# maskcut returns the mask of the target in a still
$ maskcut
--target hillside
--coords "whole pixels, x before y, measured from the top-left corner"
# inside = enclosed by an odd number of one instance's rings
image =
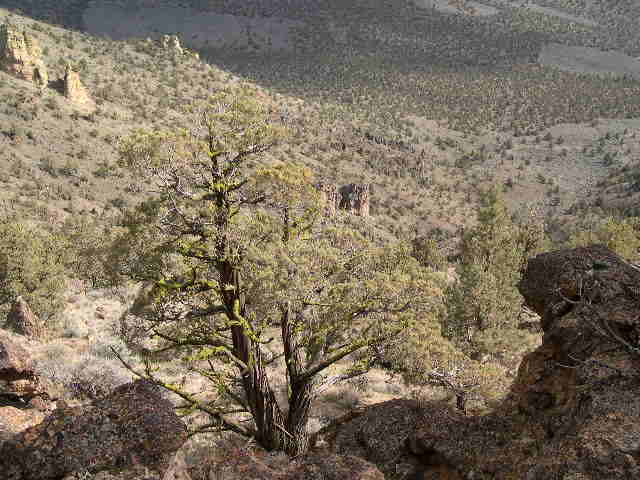
[[[201,96],[207,88],[230,77],[244,78],[280,96],[274,103],[302,119],[306,149],[289,147],[322,176],[344,179],[344,183],[367,181],[374,185],[374,210],[382,222],[417,226],[422,233],[435,227],[453,231],[469,214],[477,189],[492,182],[513,184],[506,196],[516,209],[525,203],[537,203],[551,216],[561,216],[575,205],[606,195],[596,185],[614,170],[625,169],[628,178],[635,171],[634,158],[638,82],[628,78],[614,82],[591,75],[574,74],[534,63],[547,44],[580,43],[606,49],[605,34],[580,25],[577,32],[554,16],[538,32],[526,23],[539,19],[536,12],[504,9],[494,16],[451,15],[419,9],[403,3],[355,3],[346,11],[328,2],[323,12],[304,11],[304,26],[293,32],[296,52],[274,50],[267,55],[259,38],[255,41],[258,51],[239,44],[235,50],[219,38],[212,42],[220,48],[205,48],[183,31],[184,45],[198,49],[203,61],[150,61],[161,52],[146,53],[139,39],[122,48],[110,41],[54,29],[35,33],[48,49],[47,62],[60,72],[61,57],[83,64],[82,79],[101,103],[92,128],[73,129],[82,138],[76,150],[104,151],[103,162],[114,162],[107,142],[96,142],[89,132],[100,130],[107,139],[122,132],[127,122],[168,122],[167,115],[179,122],[178,106]],[[610,164],[588,154],[599,137],[622,133],[628,131],[624,151]],[[123,29],[115,3],[111,15],[92,10],[110,8],[102,1],[82,14],[100,36],[108,32],[110,24],[94,25],[92,19],[111,19]],[[217,15],[243,14],[222,4],[207,7]],[[63,167],[71,158],[62,145],[52,160]],[[11,156],[34,149],[30,156],[45,157],[36,147],[23,145]],[[167,18],[175,18],[182,8],[197,14],[193,7],[169,7]],[[391,145],[378,145],[364,137],[367,132]],[[97,177],[91,190],[99,195],[104,181]],[[160,86],[165,95],[144,96]],[[326,32],[349,30],[348,38]],[[408,148],[394,148],[393,141],[403,141]],[[147,23],[147,29],[171,27]],[[136,38],[154,34],[140,30]],[[61,136],[56,128],[46,128],[57,137]],[[229,32],[231,44],[239,34]],[[117,193],[126,202],[127,192]],[[26,126],[17,118],[15,127]],[[293,105],[305,105],[299,113]],[[121,114],[124,122],[112,118]]]
[[[291,128],[292,137],[260,157],[260,166],[291,160],[309,168],[317,185],[370,184],[370,215],[339,214],[340,224],[382,243],[427,238],[435,240],[424,266],[434,278],[433,299],[439,305],[461,271],[463,235],[479,223],[477,212],[494,184],[502,193],[509,217],[524,222],[532,215],[551,240],[548,249],[562,248],[581,234],[586,238],[612,216],[637,226],[640,215],[640,49],[639,10],[634,1],[538,0],[525,6],[504,0],[461,1],[425,0],[288,1],[170,0],[95,1],[81,0],[0,0],[0,23],[25,32],[33,41],[49,76],[44,88],[0,70],[0,151],[1,213],[50,232],[82,231],[84,221],[108,237],[122,212],[142,201],[143,179],[119,165],[118,143],[136,129],[193,128],[189,107],[201,105],[210,95],[241,86],[250,86],[254,99],[269,112],[271,123]],[[40,366],[39,374],[71,384],[79,378],[90,384],[105,383],[105,392],[130,376],[113,357],[108,347],[118,345],[139,366],[140,359],[120,337],[121,316],[136,298],[136,289],[111,289],[69,277],[58,336],[45,342],[23,341]],[[449,354],[485,383],[469,402],[468,413],[484,415],[506,397],[522,358],[542,343],[538,316],[532,314],[531,325],[494,342],[501,350],[471,357],[441,335],[441,325],[427,327],[437,337],[421,359],[435,364]],[[403,398],[456,404],[451,388],[411,385],[378,366],[371,371],[365,385],[347,383],[327,389],[309,423],[313,432],[360,407]],[[70,98],[65,76],[76,71],[89,99],[86,104]],[[288,398],[285,365],[269,366],[280,402]],[[184,381],[177,360],[161,366],[173,382]],[[611,245],[625,243],[628,231],[612,226]],[[274,356],[284,347],[279,339],[267,347]],[[188,379],[193,388],[206,388],[202,379]],[[81,394],[67,398],[74,405],[81,405]],[[639,251],[626,258],[637,263]],[[0,315],[1,328],[8,305]]]

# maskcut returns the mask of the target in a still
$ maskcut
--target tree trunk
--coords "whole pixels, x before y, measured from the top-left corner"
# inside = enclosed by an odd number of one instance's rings
[[[267,450],[281,450],[287,453],[300,451],[297,439],[288,432],[284,415],[269,384],[268,377],[264,367],[260,345],[249,337],[242,325],[234,325],[231,329],[234,350],[233,354],[245,364],[248,368],[241,373],[243,388],[247,399],[247,403],[255,424],[255,441]],[[246,319],[244,297],[242,293],[238,270],[228,263],[220,269],[221,279],[221,284],[234,287],[223,291],[224,300],[231,315],[235,311],[241,319]]]
[[[289,408],[286,427],[291,436],[287,454],[295,456],[306,453],[309,445],[309,436],[307,430],[308,418],[312,400],[313,382],[307,378],[301,379],[304,368],[299,339],[299,335],[296,331],[295,325],[291,320],[291,312],[290,303],[282,306],[281,328],[287,372],[287,380],[290,391],[288,400]],[[304,310],[298,313],[297,322],[304,322]]]
[[[287,431],[292,435],[290,448],[286,451],[289,455],[296,456],[306,453],[309,447],[309,435],[307,429],[308,419],[312,398],[312,384],[309,382],[305,382],[301,385],[294,385],[291,387],[292,391],[289,401],[289,412],[287,418]]]

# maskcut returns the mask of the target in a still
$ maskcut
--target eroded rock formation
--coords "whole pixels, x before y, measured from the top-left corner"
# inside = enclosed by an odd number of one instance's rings
[[[369,216],[370,210],[370,184],[349,184],[340,188],[341,199],[340,204],[340,208],[359,216]]]
[[[338,190],[336,185],[332,184],[320,184],[319,187],[325,206],[325,215],[329,217],[335,216],[336,214],[339,202],[339,195]]]
[[[433,402],[420,405],[408,400],[396,400],[369,407],[352,419],[338,421],[318,434],[328,439],[329,449],[337,453],[348,451],[374,463],[382,470],[390,472],[394,465],[409,464],[407,479],[421,471],[425,478],[480,478],[546,480],[550,479],[611,480],[640,478],[640,294],[640,269],[626,262],[603,246],[595,246],[546,253],[531,259],[518,286],[527,305],[543,318],[543,344],[523,359],[509,396],[493,413],[479,417],[467,416],[443,403]]]
[[[20,31],[15,27],[8,24],[0,25],[0,70],[20,79],[28,81],[33,83],[40,88],[45,88],[48,84],[48,75],[46,67],[41,59],[41,50],[35,39],[23,31]]]
[[[91,98],[87,90],[81,82],[79,74],[72,69],[70,65],[67,64],[63,81],[63,89],[65,97],[77,106],[87,110],[95,110],[95,103]]]
[[[317,186],[323,196],[325,203],[325,215],[330,216],[335,215],[339,209],[351,214],[365,217],[370,215],[370,193],[371,189],[369,184],[348,184],[339,188],[334,184],[324,183]]]
[[[179,38],[175,35],[162,35],[160,42],[162,48],[171,52],[178,55],[182,55],[184,53]]]

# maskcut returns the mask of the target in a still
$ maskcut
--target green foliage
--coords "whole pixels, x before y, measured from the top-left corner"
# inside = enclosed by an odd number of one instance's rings
[[[63,296],[66,287],[68,251],[66,242],[63,237],[48,232],[12,218],[2,218],[0,222],[0,307],[5,314],[14,300],[20,295],[24,298],[38,317],[53,326],[57,315],[63,309]]]
[[[444,270],[448,265],[447,259],[440,246],[438,241],[439,239],[437,234],[433,233],[428,235],[416,238],[412,242],[413,250],[412,254],[418,261],[421,265],[432,268],[436,270]]]
[[[172,384],[160,383],[187,401],[189,411],[199,410],[217,419],[220,429],[253,436],[265,447],[299,454],[306,449],[304,434],[311,400],[329,385],[367,372],[373,358],[361,355],[346,371],[334,372],[336,363],[354,353],[388,341],[413,325],[431,308],[432,275],[412,257],[410,245],[375,245],[368,236],[318,216],[323,209],[309,169],[291,162],[258,162],[255,158],[288,135],[286,130],[270,125],[265,108],[255,102],[249,89],[216,94],[203,109],[186,108],[197,115],[193,128],[170,132],[138,130],[120,142],[121,165],[139,173],[153,193],[133,209],[127,210],[120,221],[124,231],[114,243],[109,263],[118,267],[112,281],[131,280],[142,283],[145,288],[130,312],[139,331],[153,332],[158,351],[171,350],[191,368],[206,361],[209,367],[196,370],[209,380],[217,398],[205,406]],[[270,388],[263,362],[267,359],[265,331],[280,328],[283,345],[281,356],[287,367],[289,394],[286,419]],[[241,406],[255,418],[255,432],[221,417],[225,410]]]
[[[547,244],[543,226],[531,216],[526,222],[518,223],[514,222],[508,212],[499,188],[495,187],[483,194],[478,212],[478,224],[463,234],[461,260],[457,269],[458,279],[447,289],[446,296],[447,311],[443,318],[443,334],[468,353],[507,350],[512,346],[505,332],[514,329],[521,302],[521,298],[516,285],[528,258],[540,252]]]
[[[640,217],[632,217],[619,219],[609,216],[594,225],[573,233],[566,244],[570,248],[595,244],[603,244],[615,252],[622,257],[630,261],[635,262],[640,261]]]
[[[88,216],[69,216],[61,230],[65,233],[66,240],[74,253],[67,260],[67,268],[74,277],[85,282],[88,288],[104,288],[110,285],[109,244],[113,229],[109,228],[108,222],[101,221]]]

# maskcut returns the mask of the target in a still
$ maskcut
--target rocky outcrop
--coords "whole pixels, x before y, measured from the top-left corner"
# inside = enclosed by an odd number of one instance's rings
[[[16,342],[12,340],[9,334],[0,330],[0,380],[7,382],[12,382],[18,380],[31,378],[35,375],[34,368],[35,365],[26,349],[25,349]]]
[[[19,295],[14,302],[8,315],[5,326],[19,334],[35,339],[41,339],[45,337],[46,333],[45,324],[35,314],[24,299]]]
[[[349,184],[340,188],[341,199],[340,204],[340,208],[346,210],[350,213],[361,216],[369,216],[370,208],[370,184]]]
[[[516,407],[531,419],[532,434],[545,443],[537,466],[531,465],[533,479],[549,478],[568,468],[570,472],[581,473],[587,478],[609,479],[640,478],[640,332],[640,269],[631,265],[602,245],[558,251],[540,255],[531,260],[518,286],[528,306],[541,316],[544,338],[542,346],[524,358],[513,386],[511,400]]]
[[[95,110],[95,103],[91,98],[87,90],[81,82],[79,74],[72,69],[70,65],[66,66],[65,74],[62,81],[64,96],[76,106],[86,110]]]
[[[544,333],[542,346],[523,358],[509,396],[493,413],[479,417],[467,416],[447,405],[432,401],[419,406],[407,400],[396,400],[369,407],[352,419],[337,421],[319,432],[328,442],[330,450],[337,453],[348,451],[374,463],[383,471],[391,471],[394,464],[413,464],[405,478],[487,478],[541,480],[553,479],[609,480],[640,478],[640,305],[640,269],[626,262],[605,247],[597,246],[545,253],[530,260],[518,287],[528,307],[541,316]]]
[[[325,205],[325,215],[330,216],[334,216],[339,209],[351,214],[365,217],[370,215],[370,191],[371,189],[369,184],[349,184],[338,188],[335,184],[323,183],[317,187],[321,194]]]
[[[318,188],[322,197],[324,204],[324,214],[328,217],[332,217],[336,215],[337,210],[339,203],[339,195],[337,186],[334,184],[320,184]]]
[[[27,350],[11,338],[9,334],[0,330],[0,403],[7,406],[13,406],[19,408],[35,408],[41,410],[47,410],[51,402],[60,396],[63,391],[62,387],[36,373],[36,366]]]
[[[33,409],[23,409],[10,406],[4,406],[0,408],[0,444],[4,441],[8,440],[14,435],[32,426],[40,423],[44,420],[46,413],[42,411]]]
[[[33,83],[40,88],[45,88],[48,84],[48,75],[46,67],[41,59],[41,51],[35,39],[23,31],[19,31],[17,28],[7,24],[0,25],[0,70],[20,79],[28,81]]]
[[[0,470],[5,480],[34,480],[59,479],[77,472],[89,471],[93,473],[138,469],[153,470],[158,478],[163,478],[172,465],[175,455],[187,438],[186,425],[176,416],[172,404],[160,395],[158,387],[145,380],[139,380],[120,386],[110,394],[88,405],[70,408],[65,406],[59,407],[39,424],[26,429],[0,445]]]
[[[163,49],[177,55],[182,55],[184,52],[179,39],[176,35],[163,35],[160,40],[160,44]]]

